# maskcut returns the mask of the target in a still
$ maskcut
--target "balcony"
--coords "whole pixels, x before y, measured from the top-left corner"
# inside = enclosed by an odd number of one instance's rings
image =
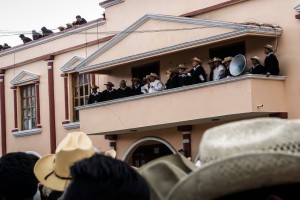
[[[130,97],[104,102],[77,107],[80,114],[80,122],[81,130],[89,134],[120,134],[148,130],[152,130],[190,124],[200,124],[218,120],[235,120],[245,118],[267,116],[272,113],[287,112],[285,96],[285,76],[276,76],[266,77],[262,75],[244,75],[242,76],[229,78],[197,85],[193,85],[155,93]]]

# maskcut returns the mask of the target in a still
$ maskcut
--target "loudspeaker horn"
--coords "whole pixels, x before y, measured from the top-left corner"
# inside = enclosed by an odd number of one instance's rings
[[[238,75],[242,74],[246,67],[246,59],[244,55],[240,54],[239,54],[235,56],[232,60],[229,67],[229,70],[232,76],[240,76]]]

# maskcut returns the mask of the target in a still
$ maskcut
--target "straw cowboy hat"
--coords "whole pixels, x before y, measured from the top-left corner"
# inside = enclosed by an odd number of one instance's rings
[[[92,91],[94,89],[98,89],[99,87],[95,85],[92,85],[91,87]]]
[[[114,84],[112,82],[108,82],[105,84],[103,85],[109,85],[113,87],[114,87]]]
[[[106,151],[102,154],[104,155],[115,159],[116,158],[116,154],[117,154],[115,150],[113,149]]]
[[[90,139],[85,133],[81,132],[74,132],[68,134],[61,142],[58,146],[56,150],[55,154],[47,155],[38,160],[34,168],[34,173],[37,178],[42,184],[51,189],[57,191],[64,191],[67,186],[71,180],[69,168],[76,162],[85,158],[89,158],[96,153],[96,151]]]
[[[209,59],[208,62],[208,64],[210,64],[214,62],[213,59]]]
[[[171,190],[166,199],[171,200],[180,200],[178,199],[192,200],[196,199],[207,200],[215,199],[220,197],[249,190],[293,183],[300,183],[300,136],[299,132],[300,128],[300,120],[287,120],[271,118],[256,119],[230,123],[213,128],[206,131],[200,145],[200,156],[201,160],[204,165],[194,172],[180,180]]]
[[[195,57],[191,59],[191,61],[195,61],[201,64],[202,64],[202,62],[199,58]]]
[[[233,57],[229,56],[230,57],[225,57],[223,61],[221,62],[224,63],[232,61]]]
[[[274,51],[274,49],[272,45],[268,44],[263,47],[266,48],[272,51]]]
[[[213,62],[223,62],[221,61],[223,60],[218,57],[214,57],[213,60]]]
[[[183,64],[179,64],[177,68],[178,69],[187,69],[189,67],[187,67]]]
[[[259,57],[258,56],[254,56],[249,59],[253,60],[257,60],[259,64],[261,62]]]
[[[194,164],[182,155],[178,153],[173,155],[166,156],[152,161],[143,166],[136,170],[144,177],[148,184],[151,192],[151,200],[164,200],[168,194],[170,190],[174,187],[176,183],[185,177],[190,173],[197,169]]]
[[[154,77],[158,79],[158,75],[155,73],[151,73],[148,75],[150,79],[150,77]],[[146,77],[147,79],[147,76]]]

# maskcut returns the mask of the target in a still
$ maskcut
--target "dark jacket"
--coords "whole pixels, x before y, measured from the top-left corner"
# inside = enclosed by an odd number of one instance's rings
[[[122,98],[127,97],[131,95],[131,88],[127,87],[124,89],[119,88],[116,92],[117,92],[117,98]]]
[[[272,75],[279,75],[280,70],[279,68],[279,64],[276,56],[272,53],[270,55],[266,56],[264,64],[265,70],[266,73],[270,73]]]
[[[97,102],[101,102],[101,94],[102,93],[98,92],[95,94],[90,94],[88,101],[88,104],[96,103]]]
[[[112,91],[104,90],[102,93],[102,101],[106,101],[116,99],[117,97],[117,93],[115,89],[112,89]]]
[[[41,27],[43,28],[41,29],[43,34],[43,37],[46,36],[50,35],[54,32],[50,30],[45,27]]]
[[[179,87],[179,77],[177,75],[173,75],[175,76],[169,78],[166,83],[166,89],[170,89]]]
[[[260,64],[256,66],[254,67],[256,68],[252,67],[249,69],[249,74],[265,74],[266,72],[265,73],[265,68]]]
[[[42,34],[38,33],[34,33],[36,34],[32,34],[33,40],[36,40],[43,37]]]
[[[27,37],[22,37],[24,38],[21,38],[24,44],[28,42],[33,41],[31,39]]]
[[[141,89],[141,85],[137,86],[139,87],[135,87],[133,86],[131,90],[131,94],[132,96],[137,95],[138,95],[142,94]]]
[[[87,23],[87,21],[83,18],[82,17],[80,21],[76,21],[73,23],[71,24],[75,25],[79,25]]]
[[[211,70],[209,76],[209,81],[213,81],[214,75],[214,70]]]
[[[185,74],[181,74],[183,75],[178,75],[178,81],[179,87],[190,85],[190,81],[191,77],[190,77]]]
[[[200,83],[207,82],[207,76],[205,72],[205,71],[202,66],[198,65],[196,69],[192,68],[189,72],[191,75],[191,84],[196,84]]]
[[[224,78],[229,77],[227,76],[231,77],[232,75],[230,72],[229,68],[227,68],[226,67],[225,72]]]

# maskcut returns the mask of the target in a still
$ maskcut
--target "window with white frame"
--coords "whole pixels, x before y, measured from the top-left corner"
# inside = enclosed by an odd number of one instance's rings
[[[72,77],[74,79],[72,80],[73,86],[73,106],[74,104],[73,113],[73,121],[75,122],[79,121],[79,111],[75,109],[75,107],[85,105],[88,103],[88,99],[90,94],[90,75],[88,74],[84,74],[74,73]]]
[[[27,130],[36,128],[37,123],[36,116],[36,96],[35,85],[33,84],[29,85],[23,86],[20,87],[21,109],[21,116],[22,130]]]

